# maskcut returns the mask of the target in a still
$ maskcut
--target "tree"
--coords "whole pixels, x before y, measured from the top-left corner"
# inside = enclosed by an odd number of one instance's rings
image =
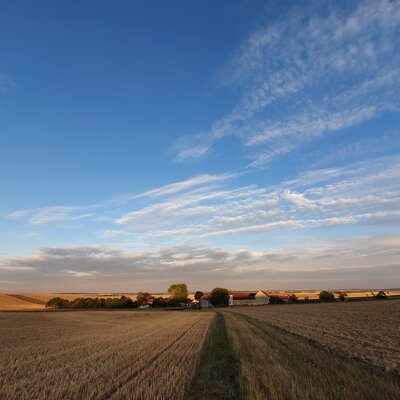
[[[187,298],[189,293],[188,292],[187,285],[184,283],[176,283],[169,286],[168,292],[171,294],[170,299],[175,300],[178,302],[184,302]]]
[[[136,299],[139,304],[141,304],[147,300],[151,295],[150,293],[146,292],[138,292],[137,297]]]
[[[284,302],[284,300],[278,296],[270,296],[270,300],[269,303],[272,304],[283,304]]]
[[[296,303],[298,302],[298,298],[296,294],[291,294],[293,295],[289,295],[289,302],[292,303]]]
[[[229,290],[222,288],[215,288],[211,291],[210,300],[211,304],[215,307],[225,307],[229,306],[229,301],[230,297]]]
[[[180,305],[181,301],[180,299],[174,297],[170,297],[167,302],[167,305],[170,307],[178,307]]]
[[[70,304],[69,300],[60,297],[56,297],[48,300],[46,304],[46,308],[60,309],[64,309],[69,308]]]
[[[386,293],[383,291],[379,291],[375,297],[378,299],[386,299],[387,297]]]
[[[204,293],[200,291],[196,291],[194,296],[195,300],[199,301],[200,299],[204,294]]]
[[[160,308],[168,306],[167,305],[167,300],[161,297],[155,298],[152,304],[152,307],[156,308]]]
[[[332,292],[328,291],[321,291],[319,294],[319,298],[321,302],[333,302],[335,300],[334,295]]]

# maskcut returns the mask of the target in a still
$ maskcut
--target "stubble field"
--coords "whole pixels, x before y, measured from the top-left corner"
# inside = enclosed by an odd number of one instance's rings
[[[209,312],[197,311],[118,310],[23,312],[0,312],[0,399],[15,400],[79,399],[188,400],[266,400],[297,399],[314,400],[374,400],[382,398],[400,399],[399,349],[400,300],[384,300],[353,303],[275,305],[218,309]]]
[[[342,354],[350,358],[357,359],[395,373],[400,374],[400,300],[384,300],[380,301],[356,302],[282,305],[269,307],[242,307],[231,310],[268,323],[292,333],[308,338],[323,346]]]
[[[192,377],[196,358],[201,348],[212,314],[208,313],[106,311],[79,311],[74,312],[4,313],[0,314],[0,398],[9,400],[58,399],[177,399],[183,398],[185,387]]]

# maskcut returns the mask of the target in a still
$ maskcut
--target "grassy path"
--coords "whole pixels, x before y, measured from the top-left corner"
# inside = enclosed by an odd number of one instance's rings
[[[344,358],[335,353],[317,346],[305,339],[263,322],[241,314],[223,311],[217,313],[211,325],[197,365],[194,377],[186,392],[185,399],[202,399],[281,400],[285,399],[296,400],[342,400],[394,399],[400,398],[400,379],[396,375],[387,373],[357,361]]]
[[[229,400],[233,399],[241,400],[239,381],[239,362],[232,346],[232,340],[227,331],[224,315],[218,312],[212,321],[199,358],[193,378],[185,393],[184,400],[203,400],[208,399],[217,400]]]

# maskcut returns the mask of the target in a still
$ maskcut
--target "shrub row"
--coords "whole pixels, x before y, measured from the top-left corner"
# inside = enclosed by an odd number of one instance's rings
[[[49,300],[46,304],[46,308],[59,309],[86,309],[107,308],[111,309],[122,308],[134,308],[138,307],[138,303],[133,301],[129,297],[123,296],[119,298],[106,298],[108,299],[100,298],[77,298],[71,301],[60,297],[56,297]]]

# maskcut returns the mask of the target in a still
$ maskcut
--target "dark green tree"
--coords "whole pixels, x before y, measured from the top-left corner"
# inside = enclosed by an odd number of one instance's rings
[[[319,294],[319,298],[321,302],[333,302],[335,300],[334,295],[332,292],[328,291],[321,291]]]
[[[200,299],[204,294],[202,291],[196,291],[194,296],[195,300],[199,301]]]
[[[284,302],[284,300],[278,296],[270,296],[270,298],[269,303],[272,304],[283,304]]]
[[[210,300],[211,304],[215,307],[225,307],[229,306],[229,301],[230,297],[229,290],[224,288],[215,288],[211,291]]]
[[[65,309],[70,307],[70,303],[69,300],[60,297],[56,297],[48,300],[46,304],[46,308],[59,309]]]
[[[162,308],[167,306],[167,302],[164,298],[160,297],[159,297],[153,300],[152,307],[157,308]]]
[[[296,303],[298,302],[298,298],[296,294],[293,294],[289,295],[289,302],[292,303]]]

